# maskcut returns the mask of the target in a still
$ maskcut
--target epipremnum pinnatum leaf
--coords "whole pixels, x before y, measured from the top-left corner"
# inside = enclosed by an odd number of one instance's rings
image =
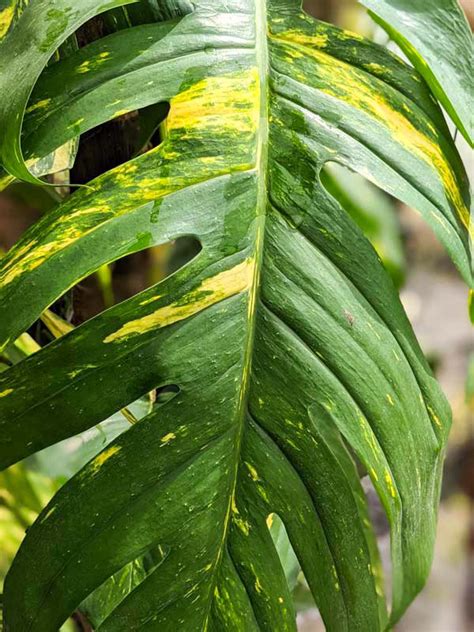
[[[472,104],[474,97],[474,86],[472,74],[473,52],[472,32],[458,0],[360,0],[363,5],[370,9],[373,17],[399,46],[429,84],[433,92],[470,145],[473,145],[473,125]]]
[[[2,105],[0,124],[10,130],[1,148],[3,164],[18,178],[27,170],[20,151],[18,111],[26,107],[21,146],[26,161],[47,155],[76,135],[122,113],[163,101],[171,102],[162,145],[100,176],[41,219],[3,259],[0,274],[0,342],[13,341],[65,290],[102,265],[130,253],[186,235],[197,236],[203,248],[196,258],[162,283],[103,313],[0,375],[0,462],[3,468],[42,448],[91,427],[156,387],[174,383],[180,392],[121,435],[64,486],[31,527],[7,577],[5,587],[5,618],[10,630],[54,631],[95,588],[146,551],[161,546],[165,558],[100,624],[100,632],[139,630],[295,630],[294,604],[266,522],[275,513],[283,523],[329,631],[381,631],[387,626],[379,559],[352,453],[366,466],[391,524],[393,571],[392,622],[398,619],[425,581],[431,561],[444,447],[450,423],[450,410],[427,365],[392,284],[370,243],[322,184],[318,174],[326,161],[336,162],[358,172],[418,210],[433,227],[467,281],[471,282],[467,178],[442,116],[420,75],[389,52],[359,37],[310,18],[291,0],[194,0],[194,12],[170,21],[133,27],[111,35],[46,68],[35,86],[39,65],[27,73],[24,86],[7,64],[0,81],[15,107]],[[38,54],[31,42],[30,25],[34,23],[43,39],[48,28],[44,1],[31,2],[1,44],[0,59],[14,59],[14,67],[28,68]],[[61,35],[56,31],[42,62],[66,36],[89,16],[90,2],[76,1]]]

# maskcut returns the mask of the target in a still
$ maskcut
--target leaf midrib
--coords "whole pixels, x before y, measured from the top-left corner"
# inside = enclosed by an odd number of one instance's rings
[[[257,193],[257,202],[255,212],[256,225],[255,242],[255,253],[254,272],[248,298],[248,324],[245,344],[242,380],[236,417],[238,428],[236,440],[232,479],[232,487],[225,516],[222,537],[212,574],[207,613],[202,631],[207,632],[214,593],[217,581],[217,575],[223,556],[228,535],[237,484],[242,441],[247,415],[247,410],[249,391],[249,380],[251,372],[256,323],[256,309],[258,300],[262,262],[265,220],[268,201],[267,176],[268,172],[268,144],[269,130],[268,115],[269,105],[268,88],[269,66],[267,12],[267,0],[256,0],[255,5],[256,34],[255,47],[258,74],[259,108],[256,155]]]

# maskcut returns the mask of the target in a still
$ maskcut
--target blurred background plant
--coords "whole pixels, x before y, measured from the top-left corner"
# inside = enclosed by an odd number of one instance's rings
[[[322,176],[324,184],[371,240],[398,289],[417,335],[453,407],[454,421],[447,461],[434,566],[429,583],[397,628],[398,632],[466,632],[474,628],[474,336],[467,309],[466,288],[429,228],[414,212],[390,198],[363,177],[334,164],[327,165]],[[63,170],[47,178],[56,188],[13,183],[0,196],[0,254],[8,250],[28,227],[75,189],[68,183],[82,184],[103,172],[159,144],[162,135],[161,125],[167,114],[167,104],[158,104],[117,118],[84,134],[79,142],[69,144],[61,157]],[[58,488],[115,437],[145,415],[156,401],[174,395],[170,392],[151,393],[85,433],[57,444],[0,474],[0,588],[7,570],[26,530]],[[0,372],[107,308],[126,299],[165,278],[197,253],[198,243],[190,237],[152,248],[116,261],[82,281],[59,300],[29,330],[0,356]],[[151,558],[133,562],[86,600],[81,610],[88,619],[78,612],[62,631],[91,630],[89,622],[98,625],[123,589],[127,590],[157,563],[158,550]],[[305,0],[304,7],[316,17],[357,32],[402,54],[355,0]],[[324,629],[282,525],[277,516],[269,516],[269,523],[298,606],[299,629],[303,632],[319,632]],[[154,0],[143,0],[150,13],[115,10],[88,22],[58,50],[57,56],[67,56],[70,51],[129,24],[168,17],[157,15]],[[379,533],[379,542],[384,562],[388,564],[389,538],[374,495],[367,485],[370,508]],[[455,141],[471,174],[474,158],[460,134]],[[472,27],[474,19],[474,4],[468,1],[462,3]]]

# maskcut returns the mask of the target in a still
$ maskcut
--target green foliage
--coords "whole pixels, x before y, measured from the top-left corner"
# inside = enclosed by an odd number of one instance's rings
[[[321,173],[321,181],[330,194],[336,199],[358,225],[371,242],[397,287],[402,286],[405,278],[405,260],[401,236],[394,203],[385,195],[364,178],[356,173],[351,173],[335,165],[328,165]]]
[[[0,540],[2,544],[0,552],[0,592],[4,577],[23,538],[25,530],[29,528],[38,515],[57,489],[56,485],[49,478],[34,472],[28,471],[24,465],[18,463],[0,474]]]
[[[436,97],[465,137],[468,143],[473,147],[473,136],[472,97],[474,88],[471,69],[472,57],[472,33],[467,19],[456,0],[361,0],[362,4],[369,8],[373,17],[399,46],[428,83]]]
[[[139,25],[142,5],[114,0],[34,0],[18,11],[10,4],[0,14],[2,26],[0,92],[10,96],[0,102],[0,150],[4,186],[14,178],[37,183],[32,166],[42,164],[41,172],[58,169],[57,157],[82,133],[125,112],[170,102],[161,145],[94,179],[44,215],[2,260],[0,271],[0,343],[7,350],[69,287],[120,257],[188,235],[198,238],[203,248],[193,260],[160,283],[101,314],[35,352],[0,374],[0,466],[5,468],[56,443],[85,432],[157,389],[173,385],[175,393],[151,405],[84,465],[80,462],[29,530],[5,580],[4,614],[7,631],[54,632],[80,605],[102,632],[139,630],[296,630],[292,588],[296,557],[329,631],[380,632],[397,621],[426,580],[431,562],[443,458],[451,413],[418,345],[391,280],[370,243],[320,171],[329,161],[351,169],[417,210],[428,220],[468,283],[472,283],[467,177],[440,110],[421,74],[385,49],[303,14],[297,0],[204,0],[144,3],[154,22]],[[393,571],[392,612],[387,615],[381,567],[359,476],[360,466],[367,471],[390,521]],[[57,48],[89,18],[107,10],[119,30],[47,65]]]

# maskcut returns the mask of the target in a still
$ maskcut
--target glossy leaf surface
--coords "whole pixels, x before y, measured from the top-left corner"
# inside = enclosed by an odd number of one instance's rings
[[[1,75],[1,87],[16,95],[0,112],[0,122],[18,130],[2,143],[3,166],[23,178],[27,167],[18,151],[20,125],[12,113],[27,105],[21,146],[26,160],[46,156],[71,138],[117,115],[163,101],[171,103],[163,144],[97,178],[41,219],[4,258],[0,273],[1,343],[13,342],[65,290],[104,264],[124,255],[189,234],[198,238],[203,249],[191,262],[163,282],[91,320],[0,375],[0,462],[2,467],[93,426],[157,387],[175,384],[180,391],[114,440],[59,491],[29,532],[5,581],[5,617],[10,630],[54,631],[94,590],[148,551],[161,547],[165,557],[109,614],[98,630],[296,630],[290,590],[267,524],[270,513],[280,517],[329,631],[380,631],[387,625],[380,565],[353,453],[367,469],[391,523],[394,592],[392,620],[398,619],[426,579],[431,561],[444,448],[451,412],[419,348],[392,283],[368,240],[321,183],[320,171],[328,160],[351,168],[420,211],[438,234],[467,281],[471,281],[467,178],[440,111],[419,75],[383,48],[303,15],[297,2],[270,0],[195,0],[193,12],[166,22],[123,29],[46,68],[26,103],[38,73],[30,71],[16,93],[14,69]],[[16,52],[23,67],[38,53],[26,44],[32,21],[47,29],[41,1],[31,2],[0,48],[2,60]],[[90,15],[91,2],[76,2],[67,25],[52,38],[41,64],[63,39]]]
[[[398,45],[429,84],[434,93],[471,146],[473,145],[473,126],[472,103],[474,96],[474,84],[472,74],[473,48],[472,33],[468,22],[457,0],[360,0],[363,4],[371,10],[375,19]]]

